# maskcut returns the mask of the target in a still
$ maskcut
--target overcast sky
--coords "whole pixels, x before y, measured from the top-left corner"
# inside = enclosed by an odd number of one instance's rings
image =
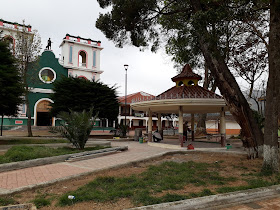
[[[0,14],[0,18],[8,21],[22,23],[23,18],[26,24],[30,24],[33,29],[37,29],[42,39],[42,46],[44,49],[50,36],[52,43],[52,49],[57,57],[59,57],[60,51],[59,45],[67,33],[85,38],[90,38],[94,40],[101,40],[101,45],[104,49],[101,52],[101,68],[104,72],[101,76],[101,81],[110,86],[116,84],[118,87],[118,95],[124,95],[125,79],[125,75],[124,64],[128,64],[128,94],[140,91],[143,91],[155,95],[157,95],[168,89],[174,85],[170,78],[176,75],[176,69],[174,69],[170,58],[162,50],[156,53],[152,53],[148,50],[141,53],[137,47],[127,46],[123,48],[116,48],[113,42],[106,39],[102,32],[95,28],[95,22],[100,13],[104,13],[104,10],[100,8],[96,0],[83,0],[81,1],[71,0],[1,0]]]

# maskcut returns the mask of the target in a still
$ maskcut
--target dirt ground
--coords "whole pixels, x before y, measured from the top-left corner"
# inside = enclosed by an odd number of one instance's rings
[[[75,190],[80,186],[84,185],[96,178],[98,176],[113,176],[120,177],[129,176],[133,174],[139,174],[146,170],[149,165],[155,165],[167,161],[183,162],[190,161],[212,163],[219,162],[222,167],[221,168],[220,175],[227,177],[228,176],[240,177],[240,175],[252,170],[259,171],[261,168],[262,161],[259,159],[251,160],[247,160],[245,155],[235,155],[227,154],[194,152],[194,153],[170,155],[145,162],[122,168],[100,172],[70,180],[54,184],[49,186],[14,194],[13,197],[18,203],[27,203],[33,200],[36,195],[42,195],[47,194],[54,198],[51,206],[40,208],[43,210],[56,210],[60,209],[81,210],[95,209],[110,210],[117,210],[135,207],[129,199],[121,199],[116,202],[108,202],[104,203],[88,202],[79,203],[72,206],[62,207],[56,207],[57,198],[69,191]],[[197,187],[193,185],[186,185],[183,189],[174,191],[174,193],[181,194],[187,194],[191,192],[199,192],[205,188],[203,186]],[[238,181],[228,183],[227,186],[234,186],[245,185],[246,181]],[[207,185],[207,188],[211,190],[215,190],[216,186]],[[167,192],[172,193],[172,190]]]

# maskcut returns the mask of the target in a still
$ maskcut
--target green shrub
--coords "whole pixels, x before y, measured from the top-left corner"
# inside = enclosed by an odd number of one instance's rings
[[[0,206],[8,206],[6,205],[16,204],[16,201],[12,198],[1,196],[0,199]]]
[[[42,197],[40,196],[41,197],[37,197],[32,201],[36,206],[37,208],[41,208],[45,206],[49,206],[51,203],[51,201],[50,200],[45,198],[46,197]]]
[[[98,113],[93,118],[92,116],[93,112],[93,108],[92,107],[88,113],[85,109],[81,112],[77,112],[70,110],[70,112],[60,112],[58,116],[60,118],[63,120],[63,125],[62,123],[60,127],[50,127],[51,131],[54,132],[58,132],[64,137],[70,141],[76,148],[80,149],[84,149],[84,147],[89,137],[91,131],[94,126],[94,122],[96,118]]]

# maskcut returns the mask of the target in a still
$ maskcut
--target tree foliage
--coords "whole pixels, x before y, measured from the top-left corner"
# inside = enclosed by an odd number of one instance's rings
[[[13,115],[17,114],[19,106],[22,102],[22,98],[21,97],[23,93],[23,89],[20,76],[19,77],[19,72],[16,65],[16,61],[9,48],[8,49],[8,44],[3,41],[0,41],[0,102],[1,100],[0,107],[0,115]]]
[[[94,107],[93,114],[99,113],[99,118],[106,118],[111,120],[115,120],[118,114],[118,102],[115,87],[110,87],[100,82],[96,82],[78,78],[69,77],[63,77],[62,79],[55,82],[53,87],[54,92],[51,96],[51,98],[54,102],[52,105],[51,113],[56,116],[60,111],[69,112],[70,109],[74,111],[81,112],[85,110],[89,111],[91,107]]]

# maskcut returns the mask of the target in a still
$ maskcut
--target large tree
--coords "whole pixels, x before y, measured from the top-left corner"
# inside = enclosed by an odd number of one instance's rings
[[[63,77],[63,78],[55,82],[53,87],[54,92],[51,96],[51,98],[54,102],[52,105],[52,109],[51,111],[53,115],[56,115],[62,111],[67,112],[71,110],[78,112],[85,110],[89,111],[93,106],[93,117],[98,113],[98,118],[106,118],[110,120],[115,120],[118,114],[119,108],[115,87],[110,87],[100,82],[96,82],[83,79],[79,78],[67,77]]]
[[[279,171],[279,161],[278,136],[278,119],[280,119],[280,56],[280,0],[270,0],[270,21],[269,44],[268,50],[269,54],[269,77],[267,87],[266,96],[265,127],[265,131],[264,152],[264,156],[263,169],[266,170]]]
[[[18,69],[19,69],[25,91],[24,94],[24,98],[26,105],[26,110],[28,119],[27,122],[28,136],[33,136],[31,128],[32,122],[30,109],[29,98],[29,88],[32,84],[33,78],[38,76],[38,72],[32,71],[34,72],[28,72],[28,69],[35,69],[38,64],[39,58],[41,51],[41,39],[39,35],[35,29],[33,32],[28,32],[28,29],[24,22],[23,23],[20,31],[19,29],[16,36],[15,53],[15,57],[17,60]],[[33,65],[33,67],[30,66]]]
[[[231,112],[242,128],[244,141],[246,142],[249,157],[256,157],[263,144],[263,135],[256,121],[248,103],[227,64],[227,50],[226,39],[228,31],[228,25],[234,21],[242,21],[248,11],[252,11],[253,6],[246,1],[226,1],[174,0],[165,1],[161,0],[146,0],[142,1],[132,0],[123,1],[113,0],[99,0],[100,6],[104,8],[112,5],[112,9],[109,13],[100,15],[96,23],[97,28],[104,32],[107,38],[111,39],[120,47],[129,40],[134,45],[138,47],[146,47],[152,43],[152,49],[156,49],[160,41],[160,35],[166,35],[169,44],[173,42],[177,42],[179,47],[174,52],[172,48],[166,47],[180,63],[184,62],[195,61],[188,56],[184,56],[184,52],[193,52],[188,55],[202,55],[215,80],[218,87],[228,104]],[[192,48],[196,51],[191,50]]]
[[[10,116],[11,115],[16,115],[18,111],[19,107],[22,102],[23,89],[20,76],[19,77],[19,72],[16,65],[16,61],[7,42],[3,41],[0,40],[0,104],[1,126],[1,135],[2,137],[3,119],[4,115]]]

